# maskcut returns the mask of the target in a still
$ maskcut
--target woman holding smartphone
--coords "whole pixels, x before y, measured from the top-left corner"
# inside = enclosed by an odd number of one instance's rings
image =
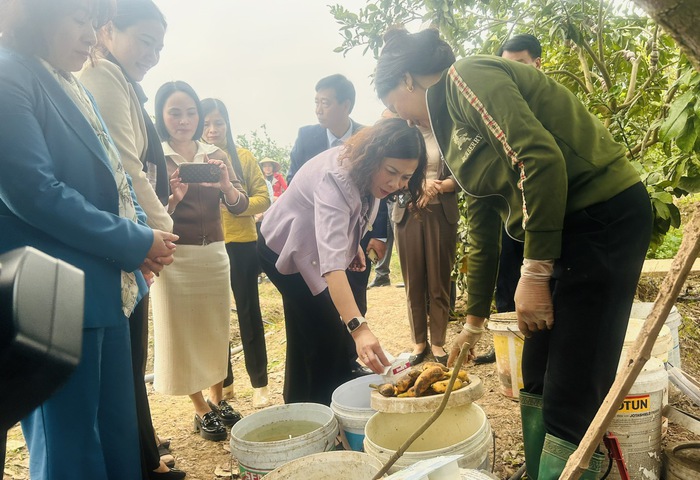
[[[189,395],[195,409],[194,428],[206,440],[223,441],[227,435],[225,427],[235,424],[241,417],[222,397],[222,385],[227,373],[226,358],[229,340],[230,300],[229,262],[226,252],[221,222],[220,205],[224,205],[230,213],[237,214],[246,210],[249,202],[225,154],[218,147],[199,142],[203,129],[204,117],[199,99],[190,85],[181,81],[173,81],[160,86],[155,98],[156,128],[161,138],[173,191],[184,191],[184,197],[176,204],[172,200],[168,207],[174,222],[174,232],[179,232],[178,254],[172,271],[157,278],[152,288],[155,344],[155,390],[172,395]],[[204,172],[193,172],[194,181],[205,179],[212,167],[218,175],[218,181],[184,184],[185,167],[208,164]],[[209,398],[205,400],[201,390],[209,387]]]

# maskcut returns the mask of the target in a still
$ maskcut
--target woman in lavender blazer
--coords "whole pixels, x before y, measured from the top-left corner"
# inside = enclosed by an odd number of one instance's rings
[[[332,391],[353,376],[348,349],[354,348],[359,359],[374,371],[380,373],[388,362],[378,341],[361,315],[350,288],[345,269],[361,271],[367,268],[365,256],[360,246],[360,239],[373,222],[380,199],[401,190],[409,190],[414,200],[420,198],[425,173],[426,157],[424,140],[420,132],[401,119],[386,119],[355,134],[345,145],[327,150],[307,162],[299,171],[290,187],[266,213],[258,243],[258,251],[263,269],[282,294],[286,326],[287,346],[284,398],[286,403],[307,402],[330,404]]]

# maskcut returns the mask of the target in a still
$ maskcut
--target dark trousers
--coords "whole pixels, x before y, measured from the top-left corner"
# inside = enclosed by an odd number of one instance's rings
[[[331,299],[328,289],[314,297],[300,274],[283,275],[274,267],[278,256],[266,246],[263,237],[258,238],[258,253],[263,270],[282,295],[287,339],[285,377],[283,395],[285,403],[311,402],[330,405],[332,393],[338,386],[353,378],[352,370],[353,363],[346,353],[354,343]]]
[[[256,242],[230,242],[225,244],[230,263],[230,274],[231,286],[236,304],[236,308],[247,373],[254,388],[264,387],[268,384],[267,367],[267,357],[263,323],[260,306],[257,278],[260,267],[256,249]],[[228,376],[224,382],[224,386],[232,385],[233,379],[230,352],[229,347],[228,366]]]
[[[367,288],[371,271],[371,265],[368,258],[366,261],[367,266],[363,272],[356,272],[348,270],[346,272],[350,286],[352,290],[354,298],[363,317],[367,311]],[[366,252],[370,239],[369,235],[365,235],[361,241],[360,245],[363,251]]]
[[[387,234],[386,251],[385,255],[377,264],[375,268],[375,280],[384,278],[388,279],[390,274],[390,266],[394,240],[394,228],[393,223],[391,220],[394,202],[390,200],[386,200],[388,213],[387,218]]]
[[[644,186],[640,182],[607,201],[568,215],[564,222],[561,257],[556,261],[552,281],[553,290],[554,326],[551,330],[535,333],[525,341],[522,365],[525,392],[543,395],[543,415],[546,432],[578,445],[614,381],[627,326],[632,303],[651,234],[652,219],[649,198]]]
[[[367,309],[367,288],[371,271],[371,265],[368,258],[366,258],[366,269],[361,272],[357,272],[346,270],[348,280],[353,296],[362,316],[366,315]],[[354,340],[347,345],[347,353],[351,361],[356,363],[357,355]],[[365,235],[360,244],[363,252],[366,252],[370,239],[369,235]]]
[[[514,296],[520,276],[520,269],[523,261],[524,249],[524,243],[513,239],[507,234],[504,227],[502,234],[501,245],[501,251],[499,259],[499,267],[496,284],[495,297],[496,309],[498,313],[507,312],[515,312],[515,307]]]
[[[149,298],[147,294],[137,305],[129,319],[132,363],[134,388],[136,401],[136,410],[141,451],[141,458],[143,479],[148,480],[148,472],[158,469],[160,463],[160,456],[157,447],[148,399],[146,385],[144,381],[148,349],[148,318]]]

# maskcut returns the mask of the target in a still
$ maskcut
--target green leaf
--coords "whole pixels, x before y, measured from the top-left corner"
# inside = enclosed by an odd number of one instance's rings
[[[650,172],[648,176],[647,175],[646,184],[649,185],[655,185],[662,181],[663,180],[663,176],[658,172]]]
[[[668,221],[671,219],[671,213],[667,204],[652,197],[652,204],[653,208],[656,213],[656,217]]]
[[[670,193],[663,191],[659,191],[661,192],[656,192],[652,193],[651,197],[660,201],[666,204],[671,204],[673,201],[673,197]]]
[[[676,144],[680,150],[686,153],[690,153],[693,149],[696,141],[698,137],[698,133],[696,127],[695,129],[694,123],[699,123],[695,117],[690,117],[686,123],[683,131],[676,139]]]
[[[696,176],[692,177],[681,177],[678,183],[678,187],[689,193],[700,193],[700,177]]]
[[[672,203],[671,203],[667,205],[669,209],[671,216],[671,226],[677,228],[681,225],[681,215],[680,211],[676,205]]]
[[[661,126],[659,134],[662,141],[667,141],[680,135],[685,127],[685,124],[692,110],[689,103],[696,101],[693,90],[688,90],[671,104],[670,110],[666,119]]]

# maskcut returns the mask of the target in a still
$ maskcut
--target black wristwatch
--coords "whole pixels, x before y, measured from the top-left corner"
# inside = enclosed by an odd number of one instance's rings
[[[346,325],[349,332],[352,333],[359,328],[362,324],[366,323],[366,319],[364,317],[360,316],[361,317],[355,317],[350,320]]]

